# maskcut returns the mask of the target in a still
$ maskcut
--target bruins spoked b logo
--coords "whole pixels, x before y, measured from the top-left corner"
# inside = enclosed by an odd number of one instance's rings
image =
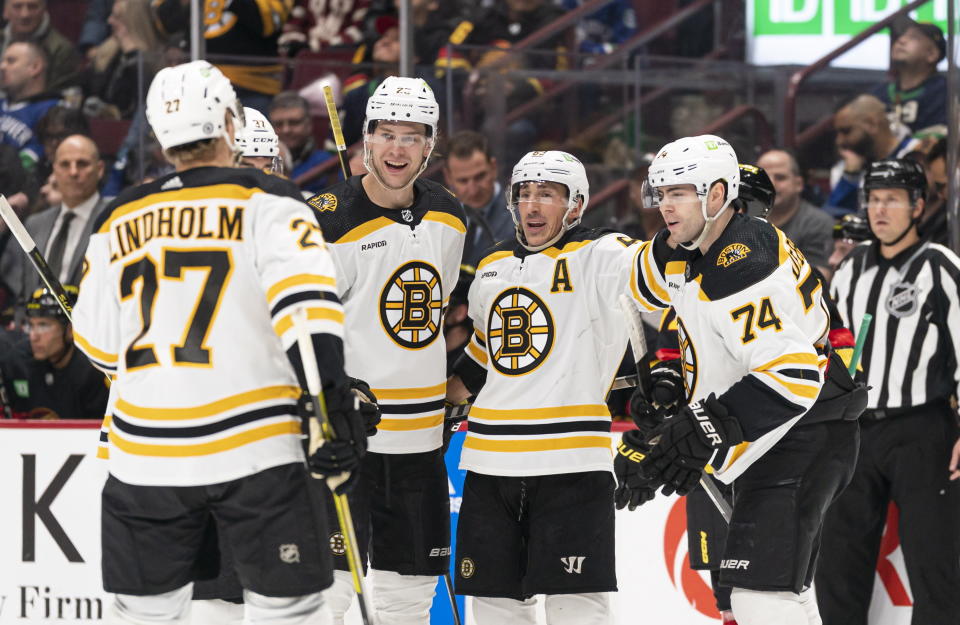
[[[411,261],[400,267],[390,278],[383,287],[380,298],[380,318],[385,331],[397,344],[409,349],[419,349],[428,346],[437,336],[441,325],[442,303],[441,279],[436,269],[422,261]]]
[[[679,316],[677,316],[677,329],[684,382],[688,399],[692,397],[696,388],[698,373],[698,366],[696,353],[686,328]]]
[[[496,299],[491,309],[488,321],[488,346],[493,366],[500,372],[506,375],[520,375],[530,372],[542,363],[547,357],[554,341],[554,325],[551,314],[541,299],[534,293],[524,288],[516,287],[503,292]]]

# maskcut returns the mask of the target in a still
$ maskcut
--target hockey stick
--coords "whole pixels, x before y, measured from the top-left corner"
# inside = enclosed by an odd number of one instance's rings
[[[870,327],[873,316],[869,313],[865,313],[856,337],[855,347],[848,370],[851,377],[855,375],[856,371]]]
[[[642,381],[644,390],[649,388],[650,377],[649,366],[646,356],[647,348],[639,312],[626,295],[620,294],[620,306],[626,318],[631,347],[638,372],[638,379]],[[699,482],[725,520],[729,524],[732,513],[732,509],[711,479],[704,473],[701,477]],[[656,445],[656,438],[649,442]]]
[[[335,432],[327,417],[326,408],[321,388],[321,382],[312,340],[307,325],[307,314],[305,308],[300,308],[293,312],[292,318],[297,334],[297,341],[307,385],[307,390],[313,406],[315,418],[309,420],[309,438],[308,453],[312,454],[325,443],[335,438]],[[338,494],[335,489],[342,484],[350,477],[349,472],[325,477],[334,502],[340,528],[344,538],[344,546],[355,591],[357,596],[364,625],[372,625],[363,578],[363,568],[360,558],[350,507],[346,494]],[[313,473],[313,477],[323,480],[324,476]]]
[[[68,320],[72,322],[72,307],[59,280],[47,263],[42,254],[3,194],[0,194],[0,215],[6,223],[47,287],[57,299]]]
[[[347,148],[343,135],[338,113],[334,99],[333,89],[328,85],[324,85],[323,90],[328,116],[335,145],[342,172],[346,181],[352,175],[347,157]]]

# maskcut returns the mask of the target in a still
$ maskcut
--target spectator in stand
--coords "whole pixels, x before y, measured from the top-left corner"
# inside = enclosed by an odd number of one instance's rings
[[[84,92],[86,96],[83,107],[84,114],[92,118],[121,119],[132,119],[143,99],[137,91],[138,77],[138,56],[143,55],[143,85],[146,89],[162,62],[162,34],[157,28],[150,6],[150,0],[115,0],[108,22],[112,29],[112,36],[99,46],[91,51],[91,65],[84,74]]]
[[[281,30],[288,18],[295,0],[204,0],[204,14],[206,55],[232,83],[238,97],[243,104],[266,113],[271,101],[282,89],[283,64],[262,60],[262,57],[275,57],[279,54],[278,41]],[[189,0],[154,0],[153,8],[166,36],[189,30]],[[218,55],[231,56],[230,60],[218,61]],[[245,62],[237,56],[257,57]]]
[[[371,4],[371,0],[297,0],[289,19],[284,25],[279,44],[285,54],[292,57],[305,48],[317,52],[331,47],[357,45],[363,40],[363,25]]]
[[[100,45],[110,36],[111,30],[108,21],[113,0],[90,0],[80,34],[77,41],[77,49],[82,53],[87,53],[90,49]]]
[[[33,176],[29,175],[22,165],[17,149],[10,145],[0,143],[0,191],[7,199],[11,206],[21,219],[24,219],[38,192],[38,187]],[[5,239],[4,234],[8,231],[6,223],[0,220],[0,255],[3,251]]]
[[[443,170],[446,183],[462,203],[467,215],[467,229],[462,262],[475,267],[483,257],[483,253],[499,241],[515,239],[516,227],[506,206],[505,189],[497,179],[497,160],[492,156],[487,139],[484,135],[473,131],[465,130],[455,134],[449,139],[446,150],[447,154]]]
[[[15,346],[11,354],[1,362],[3,379],[7,382],[5,390],[11,405],[13,416],[38,419],[101,419],[105,411],[108,393],[104,375],[90,365],[85,356],[75,348],[71,325],[54,295],[44,287],[34,292],[26,306],[26,315],[28,322],[29,352],[25,354],[22,345]],[[76,301],[77,286],[63,285],[71,304]]]
[[[399,21],[395,14],[380,15],[374,21],[375,39],[365,44],[357,54],[363,54],[369,49],[370,54],[364,56],[365,62],[371,62],[373,66],[370,74],[359,72],[348,77],[344,84],[343,92],[342,118],[344,137],[347,145],[352,145],[362,139],[364,121],[367,101],[382,81],[388,76],[396,74],[400,57],[399,34]]]
[[[919,228],[924,238],[934,243],[938,243],[949,247],[949,233],[945,208],[947,195],[948,178],[947,173],[947,140],[945,136],[932,146],[925,156],[924,161],[928,184],[928,198]]]
[[[877,87],[872,93],[885,104],[892,122],[898,122],[908,127],[912,133],[933,131],[942,134],[946,132],[947,116],[947,78],[937,72],[937,66],[946,54],[946,43],[943,32],[939,27],[931,23],[919,23],[906,17],[891,28],[890,74],[893,80]]]
[[[628,192],[630,207],[625,216],[623,222],[616,227],[617,230],[633,238],[641,240],[649,240],[666,226],[659,209],[655,207],[646,208],[644,204],[642,189],[648,175],[648,165],[641,165],[630,172],[628,179]]]
[[[0,142],[14,146],[18,151],[24,168],[31,172],[44,155],[44,150],[37,137],[36,130],[39,121],[49,110],[58,104],[59,98],[46,89],[46,67],[47,61],[44,50],[32,42],[17,42],[7,46],[0,59],[0,83],[6,95],[0,102]]]
[[[773,149],[761,155],[756,165],[765,170],[772,182],[776,191],[774,203],[767,215],[767,220],[786,234],[802,252],[810,264],[815,267],[829,279],[831,272],[828,261],[833,249],[833,228],[835,220],[823,210],[801,198],[804,182],[799,165],[793,154],[783,149]]]
[[[28,218],[24,224],[53,271],[62,283],[79,284],[84,253],[96,216],[108,202],[100,196],[97,187],[105,171],[97,147],[89,137],[74,134],[61,142],[54,159],[54,174],[62,201],[60,205],[48,209]],[[40,287],[40,279],[18,246],[8,245],[0,262],[0,270],[17,301],[21,301]]]
[[[831,193],[823,209],[836,218],[858,210],[858,191],[865,167],[871,162],[882,159],[899,158],[914,150],[919,142],[911,137],[908,128],[899,123],[891,127],[884,104],[875,96],[864,94],[858,96],[838,110],[834,117],[835,143],[841,159],[831,171]]]
[[[43,149],[43,156],[34,169],[34,176],[39,184],[43,184],[52,174],[53,167],[52,160],[60,143],[67,137],[76,134],[90,135],[89,122],[80,110],[58,105],[49,109],[39,121],[36,127],[36,135]]]
[[[581,20],[577,26],[577,39],[580,52],[591,54],[608,54],[614,50],[616,46],[624,42],[636,33],[637,20],[632,1],[627,0],[615,0],[601,9]],[[586,0],[562,0],[561,5],[566,11],[571,11],[584,4]]]
[[[284,91],[277,95],[270,104],[268,117],[282,143],[289,148],[293,160],[289,178],[294,179],[316,166],[333,157],[331,153],[317,147],[314,137],[314,129],[308,101],[294,91]],[[304,186],[302,190],[318,192],[327,185],[325,178],[321,177]]]
[[[12,43],[27,41],[35,43],[43,49],[48,60],[47,69],[46,84],[51,91],[58,91],[73,84],[76,79],[80,61],[79,55],[71,42],[51,26],[45,0],[5,0],[3,16],[7,23],[0,36],[0,50],[5,51]]]

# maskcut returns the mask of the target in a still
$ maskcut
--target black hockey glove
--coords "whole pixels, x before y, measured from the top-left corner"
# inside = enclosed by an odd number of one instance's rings
[[[377,402],[377,398],[371,390],[369,385],[365,381],[355,378],[349,378],[350,382],[350,387],[359,400],[359,411],[363,420],[365,431],[368,438],[377,434],[377,426],[381,419],[381,414]]]
[[[650,448],[639,431],[635,430],[625,432],[618,446],[618,452],[614,460],[614,468],[617,481],[617,487],[614,494],[616,509],[622,509],[627,506],[631,512],[637,507],[653,499],[659,484],[652,481],[644,475],[641,466],[646,458]]]
[[[639,429],[647,437],[668,418],[674,415],[685,396],[684,384],[680,369],[681,365],[681,359],[674,359],[659,362],[650,372],[650,383],[648,388],[637,388],[632,395],[630,401],[631,416]]]
[[[349,478],[335,489],[338,494],[345,493],[352,487],[358,477],[360,461],[366,452],[366,436],[363,419],[357,397],[349,385],[345,385],[324,390],[328,419],[334,431],[335,439],[324,443],[309,456],[308,465],[312,471],[327,478],[344,473],[350,473]]]
[[[712,394],[705,399],[683,407],[675,417],[668,419],[657,433],[657,440],[644,465],[645,474],[651,479],[663,483],[662,494],[667,495],[674,493],[685,496],[697,485],[706,464],[717,450],[722,450],[743,441],[742,430],[736,418],[728,414],[727,410]]]

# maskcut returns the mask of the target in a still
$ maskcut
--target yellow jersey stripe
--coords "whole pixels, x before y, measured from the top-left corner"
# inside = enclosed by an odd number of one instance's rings
[[[336,281],[335,277],[316,274],[298,274],[284,279],[276,283],[267,290],[267,299],[269,303],[280,293],[285,290],[296,286],[311,285],[318,285],[336,288]]]
[[[343,324],[345,319],[343,311],[329,308],[306,308],[307,319],[311,321],[322,320],[332,321],[336,323]],[[293,325],[292,315],[285,315],[273,325],[275,333],[280,336],[286,333]]]
[[[95,347],[89,343],[89,341],[82,336],[74,328],[73,333],[74,339],[80,346],[84,352],[96,359],[106,364],[116,365],[118,361],[118,355],[114,354],[110,354]]]
[[[193,407],[161,408],[149,408],[132,405],[121,398],[117,398],[117,409],[125,414],[135,418],[153,420],[181,420],[203,418],[209,417],[250,404],[271,400],[298,400],[301,394],[300,387],[278,385],[245,392],[202,405]]]
[[[126,440],[117,435],[116,430],[110,430],[110,441],[120,450],[131,455],[165,457],[192,457],[216,454],[275,436],[290,435],[299,435],[303,432],[299,421],[286,421],[279,423],[274,423],[235,434],[219,440],[203,443],[183,445],[170,445],[139,443]]]
[[[807,365],[813,367],[819,367],[819,360],[817,355],[810,353],[792,353],[785,354],[761,366],[756,370],[769,370],[784,365]]]
[[[555,259],[559,257],[559,255],[572,252],[582,248],[594,242],[596,240],[586,240],[582,241],[570,242],[566,244],[561,248],[552,247],[542,250],[541,253],[551,258]]]
[[[466,234],[466,228],[463,222],[451,214],[437,211],[429,211],[423,216],[423,221],[430,221],[440,223],[450,227],[462,234]]]
[[[464,443],[464,447],[480,451],[503,452],[532,452],[592,448],[604,448],[611,449],[611,440],[609,436],[581,436],[545,439],[508,439],[504,440],[480,438],[470,434],[468,429],[468,434]]]
[[[154,193],[129,203],[119,206],[101,226],[98,232],[103,233],[109,232],[114,222],[129,214],[146,207],[156,204],[167,202],[175,202],[179,203],[209,199],[233,199],[246,200],[259,193],[265,193],[262,189],[255,187],[248,187],[232,184],[217,184],[207,186],[178,189]]]
[[[378,230],[389,226],[395,223],[397,223],[385,217],[379,217],[370,221],[360,225],[354,228],[335,241],[335,243],[348,243],[357,241],[369,235]]]
[[[683,275],[685,271],[686,265],[686,261],[670,261],[666,263],[665,272],[666,275]]]
[[[444,414],[441,412],[433,415],[411,419],[382,418],[377,427],[378,430],[391,431],[408,431],[430,429],[439,426],[443,423]]]
[[[480,363],[486,366],[487,362],[487,356],[486,352],[481,349],[473,342],[469,342],[467,345],[467,349],[472,357]]]
[[[645,274],[652,279],[645,281],[648,287],[653,293],[663,303],[670,303],[670,297],[668,293],[656,280],[657,272],[651,264],[650,259],[653,253],[653,246],[651,242],[641,253],[643,258]]]
[[[820,392],[820,388],[789,382],[769,371],[760,371],[765,374],[782,386],[786,388],[792,393],[797,396],[812,399],[816,399]]]
[[[488,255],[482,259],[479,263],[477,267],[478,272],[484,267],[489,264],[498,260],[509,257],[513,255],[513,251],[499,251]]]
[[[495,420],[524,420],[547,419],[565,417],[610,417],[607,406],[603,404],[588,404],[586,405],[573,405],[569,406],[526,409],[494,409],[480,408],[475,406],[471,408],[470,414],[471,418]]]
[[[444,382],[433,386],[414,388],[387,389],[383,388],[372,388],[371,390],[378,400],[383,400],[426,399],[435,397],[445,395],[446,391],[446,383]]]

